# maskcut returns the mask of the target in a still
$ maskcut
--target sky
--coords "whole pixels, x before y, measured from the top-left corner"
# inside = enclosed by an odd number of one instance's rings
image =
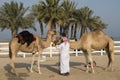
[[[107,25],[108,23],[108,25],[106,29],[104,29],[104,32],[110,36],[117,39],[118,40],[120,40],[120,30],[119,32],[120,28],[120,8],[119,10],[120,4],[120,0],[70,0],[76,3],[78,9],[79,8],[87,6],[94,12],[93,15],[100,16],[102,21],[106,23]],[[35,4],[37,4],[39,0],[13,0],[14,1],[25,3],[24,4],[25,7],[30,7]],[[0,40],[10,39],[11,38],[11,34],[10,30],[5,30],[1,32],[0,30]],[[8,2],[13,1],[11,0],[0,0],[0,7],[5,3],[3,2]],[[35,32],[32,30],[31,30],[32,32],[37,34],[40,35],[40,33],[39,29]],[[38,27],[38,25],[35,26]]]

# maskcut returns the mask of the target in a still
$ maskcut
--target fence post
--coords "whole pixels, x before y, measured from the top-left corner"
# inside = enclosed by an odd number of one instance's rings
[[[101,57],[103,54],[103,49],[101,49]]]
[[[52,43],[51,41],[50,48],[50,57],[52,57]]]
[[[27,57],[26,56],[24,52],[23,54],[23,58]]]
[[[76,48],[76,56],[78,56],[78,50]]]

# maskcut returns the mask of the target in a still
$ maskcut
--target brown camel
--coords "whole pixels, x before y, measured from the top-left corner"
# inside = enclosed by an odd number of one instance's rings
[[[14,72],[17,76],[18,75],[15,69],[14,63],[16,55],[17,55],[18,51],[27,52],[25,53],[29,52],[32,53],[32,60],[31,65],[30,72],[33,72],[33,69],[32,71],[34,61],[35,53],[38,52],[38,64],[37,62],[38,69],[38,73],[41,74],[40,67],[40,54],[42,54],[42,50],[47,47],[49,47],[53,36],[57,34],[58,33],[54,30],[50,30],[52,31],[48,31],[47,36],[47,37],[46,41],[45,41],[41,39],[40,38],[38,35],[33,35],[33,41],[29,44],[26,43],[28,42],[24,42],[23,37],[19,36],[20,37],[16,37],[11,40],[9,44],[9,51],[10,61],[10,65],[13,71],[13,74]],[[24,38],[28,37],[29,36],[24,36]],[[26,40],[30,41],[30,39],[26,39]],[[25,35],[27,34],[25,33],[24,33]]]
[[[102,31],[98,29],[95,29],[95,30],[89,33],[84,34],[80,39],[80,40],[74,42],[70,42],[70,48],[73,49],[81,49],[83,52],[85,56],[86,60],[86,63],[87,67],[86,65],[87,69],[86,72],[90,72],[94,73],[93,65],[92,54],[91,56],[91,51],[95,50],[99,50],[104,49],[106,52],[108,56],[109,62],[108,60],[108,65],[106,69],[111,68],[109,69],[113,70],[112,65],[113,65],[114,57],[114,43],[112,39]],[[90,68],[88,63],[91,63],[91,67]]]

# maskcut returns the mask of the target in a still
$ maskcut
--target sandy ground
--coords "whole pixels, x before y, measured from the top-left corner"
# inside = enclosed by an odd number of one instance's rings
[[[8,56],[1,56],[0,54],[0,80],[120,80],[120,55],[115,55],[115,59],[114,66],[115,70],[113,72],[109,71],[104,71],[104,69],[107,65],[107,56],[105,55],[102,56],[98,55],[93,55],[93,59],[96,61],[97,65],[95,68],[95,74],[87,73],[85,72],[86,68],[84,67],[85,61],[85,59],[83,55],[80,55],[76,57],[77,56],[71,55],[70,64],[70,75],[68,76],[63,76],[59,75],[58,71],[58,67],[57,65],[59,57],[58,56],[54,56],[51,58],[47,56],[45,62],[41,62],[41,70],[42,74],[41,75],[36,72],[37,70],[36,66],[34,66],[34,72],[32,73],[30,73],[28,67],[30,67],[30,65],[31,57],[29,56],[25,57],[27,58],[17,57],[15,63],[17,72],[19,73],[19,77],[17,77],[13,75],[10,73],[9,60]]]

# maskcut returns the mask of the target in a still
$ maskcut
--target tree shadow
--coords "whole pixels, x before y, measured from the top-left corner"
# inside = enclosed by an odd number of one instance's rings
[[[95,67],[102,69],[103,71],[104,69],[105,71],[106,67],[98,66]]]
[[[9,73],[4,74],[7,76],[8,80],[26,80],[23,78],[30,76],[26,73],[19,73],[19,76],[13,75]]]
[[[8,79],[9,80],[24,80],[24,77],[28,77],[29,76],[28,73],[19,73],[18,71],[18,76],[17,76],[13,73],[11,72],[11,68],[9,64],[8,63],[5,67],[4,65],[4,69],[8,72],[6,73],[5,74]],[[15,63],[15,68],[23,68],[31,65],[24,63]]]
[[[82,71],[87,71],[81,67],[85,66],[85,63],[79,62],[70,62],[70,67],[75,68],[73,69],[78,69]]]
[[[49,70],[58,74],[59,74],[59,63],[58,62],[54,64],[48,64],[50,65],[46,64],[42,64],[41,67],[45,67]],[[80,66],[84,66],[85,64],[86,63],[76,62],[70,62],[70,68],[73,68],[78,69],[84,71],[86,70],[84,68],[83,70]],[[76,66],[77,66],[77,67],[76,68]],[[79,69],[78,67],[79,66]]]
[[[30,64],[26,63],[15,63],[15,68],[26,68],[26,69],[28,72],[27,74],[27,72],[25,73],[19,73],[18,71],[19,76],[17,77],[11,72],[11,68],[9,64],[8,63],[5,67],[4,65],[4,69],[8,72],[4,74],[8,77],[8,80],[24,80],[24,77],[28,77],[30,75],[28,75],[29,71],[29,68],[27,67],[30,67]],[[50,64],[40,64],[40,66],[46,68],[51,71],[55,73],[59,74],[59,63],[54,63]],[[86,70],[85,66],[84,68],[85,64],[86,63],[78,62],[74,62],[70,61],[70,68],[72,68],[80,70],[85,72]],[[106,69],[100,66],[97,66],[95,67],[99,68]],[[34,66],[36,65],[35,63]],[[35,70],[34,69],[34,71],[35,71]],[[36,71],[37,71],[37,70],[36,69]]]
[[[78,62],[70,62],[70,66],[73,68],[78,69],[85,72],[86,70],[86,65],[85,67],[86,63]],[[103,70],[105,70],[105,68],[101,66],[96,65],[94,68],[99,68]]]
[[[58,70],[59,65],[58,67],[57,63],[53,64],[48,64],[50,65],[46,64],[41,64],[41,67],[45,67],[49,70],[55,73],[59,74],[59,68]]]

